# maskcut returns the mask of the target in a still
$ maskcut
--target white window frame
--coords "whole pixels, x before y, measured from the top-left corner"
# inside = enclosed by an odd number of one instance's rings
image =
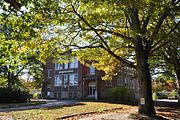
[[[63,64],[55,63],[55,70],[59,70],[63,69]]]
[[[54,82],[54,86],[62,86],[62,79],[60,75],[55,75]]]
[[[68,69],[69,67],[68,68],[68,63],[65,63],[64,65],[64,69]]]
[[[75,57],[71,59],[73,61],[70,62],[70,66],[68,67],[73,68],[78,68],[78,61],[76,57]]]
[[[68,74],[64,74],[63,76],[64,80],[64,86],[68,86],[68,77],[69,75]]]
[[[74,86],[77,86],[78,84],[78,74],[76,72],[74,75]]]
[[[52,69],[48,69],[48,78],[52,78]]]
[[[73,83],[74,79],[74,74],[69,74],[69,86],[73,86],[73,85],[74,81]]]
[[[91,66],[90,65],[89,71],[90,75],[95,75],[95,67]]]
[[[78,75],[75,73],[71,74],[69,74],[69,86],[77,86],[78,84]]]

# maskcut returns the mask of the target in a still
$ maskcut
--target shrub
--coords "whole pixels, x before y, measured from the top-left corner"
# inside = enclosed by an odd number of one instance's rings
[[[157,100],[158,98],[157,93],[155,91],[152,96],[153,98],[153,100]]]
[[[38,93],[34,93],[32,97],[34,98],[32,99],[39,99],[40,98],[40,94]]]
[[[8,88],[2,87],[0,89],[0,103],[16,103],[27,102],[28,96],[27,92],[23,91],[19,89]]]
[[[174,98],[174,99],[178,97],[178,92],[177,94],[176,90],[173,90],[169,95],[170,98]]]
[[[168,92],[164,91],[160,92],[158,92],[156,93],[158,97],[158,99],[167,99],[168,97]]]
[[[134,100],[134,97],[133,90],[129,88],[123,87],[116,87],[109,89],[106,93],[106,95],[105,95],[107,99],[112,100],[125,101],[123,102],[132,101]]]

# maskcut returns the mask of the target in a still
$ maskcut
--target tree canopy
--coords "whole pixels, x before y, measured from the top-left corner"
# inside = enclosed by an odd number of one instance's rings
[[[77,0],[67,0],[57,1],[47,0],[31,1],[29,2],[21,0],[15,4],[11,2],[15,0],[11,0],[7,2],[11,4],[15,10],[19,10],[19,6],[23,6],[27,9],[27,13],[25,10],[13,12],[5,12],[0,18],[5,20],[1,24],[11,28],[15,32],[8,32],[2,33],[2,37],[1,40],[6,41],[7,37],[6,33],[14,33],[13,36],[17,34],[22,28],[21,36],[15,38],[15,40],[23,42],[23,40],[29,39],[23,43],[26,44],[31,41],[32,45],[26,49],[31,48],[34,44],[35,51],[32,53],[41,53],[38,57],[42,60],[53,55],[57,57],[60,55],[73,51],[78,51],[80,56],[85,55],[81,50],[85,50],[95,60],[98,55],[100,63],[112,57],[117,61],[125,65],[137,69],[137,76],[140,86],[140,100],[146,102],[140,102],[139,112],[148,115],[155,115],[152,97],[151,76],[149,68],[149,61],[152,55],[156,53],[161,47],[168,43],[173,43],[175,40],[165,39],[168,37],[176,30],[180,22],[179,17],[179,11],[180,7],[179,0],[136,0],[113,0],[107,1],[101,0],[97,1]],[[109,61],[109,65],[116,64],[112,61]],[[10,11],[7,6],[4,10]],[[9,5],[3,3],[4,7]],[[10,51],[14,50],[10,46]],[[86,60],[82,56],[81,59]],[[10,44],[13,43],[11,39]],[[12,38],[11,36],[7,41]]]

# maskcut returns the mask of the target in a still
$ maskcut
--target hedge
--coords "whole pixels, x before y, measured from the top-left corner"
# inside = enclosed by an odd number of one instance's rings
[[[28,93],[19,89],[14,89],[10,88],[0,87],[0,103],[16,103],[27,102],[28,97],[29,99]]]

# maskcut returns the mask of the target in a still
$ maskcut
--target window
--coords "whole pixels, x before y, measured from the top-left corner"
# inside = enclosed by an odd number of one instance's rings
[[[125,80],[125,86],[130,87],[132,87],[132,80],[128,77],[126,77]]]
[[[49,69],[48,72],[48,78],[52,78],[52,70]]]
[[[68,74],[64,74],[64,86],[67,86],[68,84]]]
[[[127,86],[127,78],[125,76],[124,81],[124,85]]]
[[[73,86],[74,76],[74,74],[70,74],[69,77],[69,85],[72,86]]]
[[[63,64],[55,63],[55,70],[58,70],[63,69]]]
[[[58,97],[58,95],[57,97],[58,93],[54,92],[54,98],[57,99]]]
[[[69,92],[69,98],[72,98],[73,97],[73,93],[71,92]]]
[[[61,80],[60,75],[56,75],[55,78],[54,82],[54,86],[61,86],[62,84],[62,78]]]
[[[78,75],[76,74],[70,74],[69,77],[69,85],[72,86],[77,86],[78,84]]]
[[[123,76],[120,76],[118,80],[117,78],[117,85],[122,85],[123,80]]]
[[[89,69],[90,71],[90,75],[95,75],[95,68],[92,66],[91,65]]]
[[[65,64],[64,65],[64,69],[68,69],[68,63],[67,63]]]
[[[110,87],[112,87],[112,80],[105,80],[105,86]]]
[[[59,92],[58,95],[58,99],[61,99],[61,92]]]
[[[70,68],[78,68],[78,62],[77,58],[72,59],[72,62],[70,62]]]
[[[74,74],[74,85],[78,85],[78,75],[76,74]]]
[[[96,90],[96,86],[89,86],[89,95],[95,95]]]

